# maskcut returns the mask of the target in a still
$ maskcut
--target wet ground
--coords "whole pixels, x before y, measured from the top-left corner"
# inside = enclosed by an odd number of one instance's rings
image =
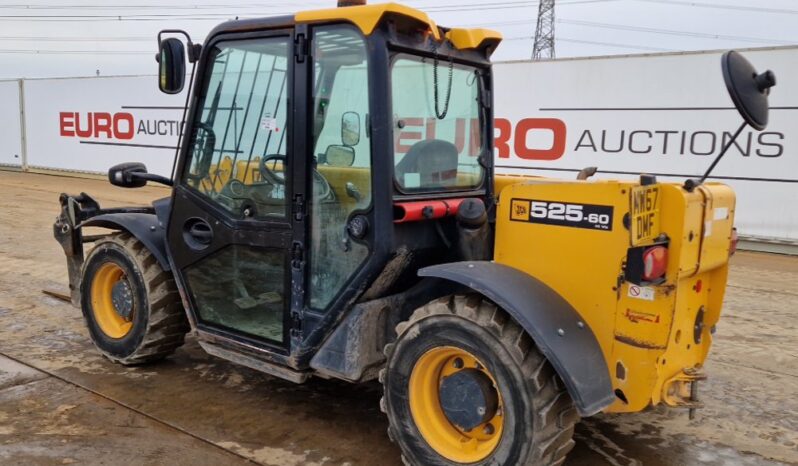
[[[52,237],[51,225],[58,212],[58,193],[88,191],[106,206],[140,204],[169,193],[157,187],[126,191],[101,181],[0,171],[0,464],[159,464],[182,465],[258,464],[280,466],[307,465],[400,465],[398,449],[387,440],[385,419],[378,409],[379,387],[313,379],[300,387],[206,355],[190,337],[187,345],[161,364],[129,369],[106,361],[92,348],[79,310],[40,292],[45,288],[65,288],[66,272],[62,251]],[[700,392],[707,406],[690,422],[685,411],[661,409],[639,414],[601,415],[585,420],[577,427],[576,444],[567,465],[741,465],[798,464],[798,274],[798,258],[741,252],[734,258],[725,310],[707,368],[710,377]]]

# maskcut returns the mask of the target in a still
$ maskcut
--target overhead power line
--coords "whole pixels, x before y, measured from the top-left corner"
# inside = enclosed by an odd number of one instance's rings
[[[667,52],[675,51],[672,49],[645,46],[628,44],[607,42],[586,40],[575,39],[558,36],[556,40],[563,42],[583,44],[607,46],[611,47],[631,49],[650,51]]]
[[[750,37],[745,36],[729,35],[673,30],[647,27],[605,23],[576,20],[558,19],[557,22],[559,23],[598,28],[650,33],[688,37],[745,42],[760,43],[766,43],[782,45],[792,45],[796,43],[795,41],[786,41],[774,39]]]
[[[635,0],[641,2],[665,4],[672,6],[684,6],[705,8],[731,10],[763,13],[786,14],[798,14],[798,10],[793,9],[775,8],[770,8],[755,6],[746,6],[727,4],[718,4],[712,3],[672,0]]]
[[[22,41],[26,42],[31,41],[54,42],[125,42],[148,41],[155,42],[156,35],[151,36],[123,37],[74,37],[52,36],[0,36],[0,41]]]
[[[74,54],[99,55],[107,54],[120,55],[126,55],[141,54],[154,55],[154,51],[136,51],[114,50],[48,50],[26,49],[0,49],[0,54],[20,54],[51,55]]]
[[[584,40],[569,38],[558,35],[556,40],[559,42],[564,42],[584,44],[606,46],[619,48],[640,50],[649,51],[668,52],[675,51],[674,49],[670,49],[637,45],[632,44]],[[504,39],[505,41],[526,40],[534,40],[535,36],[520,36],[518,37],[509,37]]]
[[[0,15],[0,21],[42,21],[67,22],[90,21],[155,21],[176,20],[199,21],[221,20],[230,19],[237,16],[242,19],[256,18],[266,16],[295,14],[295,10],[289,11],[265,11],[261,14],[249,13],[245,16],[233,11],[226,13],[202,13],[198,12],[186,13],[152,13],[118,14],[13,14]],[[429,13],[442,12],[458,12],[500,10],[536,7],[540,5],[540,1],[512,1],[488,3],[484,2],[453,5],[446,5],[434,4],[423,6],[419,5],[415,6]],[[617,0],[563,0],[562,5],[571,5],[612,2]],[[259,7],[266,9],[278,6],[282,7],[291,4],[263,4]],[[47,5],[48,9],[70,9],[65,6]],[[235,10],[236,6],[220,5],[218,9]],[[137,10],[146,10],[149,6],[139,4]],[[96,10],[108,10],[99,5],[93,6]],[[254,5],[245,5],[247,9]]]
[[[271,3],[219,4],[197,4],[193,5],[177,4],[133,4],[119,5],[97,4],[67,4],[63,3],[55,4],[12,4],[0,5],[0,9],[41,10],[71,10],[82,9],[111,10],[139,10],[143,9],[164,10],[191,10],[214,9],[243,8],[258,8],[291,7],[296,5],[296,3],[290,2],[273,2]],[[307,5],[313,4],[311,3],[304,3]],[[318,2],[317,5],[323,5]]]

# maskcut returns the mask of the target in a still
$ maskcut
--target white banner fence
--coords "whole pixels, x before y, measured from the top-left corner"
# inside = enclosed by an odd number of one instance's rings
[[[630,178],[642,172],[656,174],[663,180],[674,181],[702,174],[741,122],[726,92],[720,69],[720,51],[574,59],[537,62],[526,61],[498,63],[494,65],[496,131],[495,136],[495,159],[498,173],[519,173],[571,178],[583,167],[598,166],[598,178]],[[143,161],[151,172],[167,176],[171,174],[186,94],[171,96],[159,93],[155,76],[0,80],[0,138],[0,167],[27,170],[103,173],[114,164],[126,161]],[[759,70],[772,69],[779,80],[771,95],[770,126],[762,133],[747,129],[713,173],[712,180],[731,184],[739,195],[736,223],[743,237],[798,246],[798,46],[743,51]],[[418,122],[418,128],[404,127],[403,134],[428,131],[426,122]]]

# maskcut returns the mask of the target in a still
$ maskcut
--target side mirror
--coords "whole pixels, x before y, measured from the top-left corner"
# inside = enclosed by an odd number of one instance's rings
[[[174,182],[170,179],[160,175],[148,173],[145,164],[138,162],[126,162],[111,167],[108,172],[108,177],[111,184],[117,186],[127,188],[136,188],[145,186],[149,180],[155,182],[168,186],[172,186]]]
[[[705,181],[747,125],[758,131],[764,130],[768,126],[769,112],[769,105],[768,98],[771,88],[776,85],[776,78],[774,73],[768,70],[760,74],[744,56],[735,51],[728,51],[721,57],[721,66],[724,80],[729,94],[736,108],[744,121],[724,147],[700,179],[686,179],[683,186],[686,191],[691,192]]]
[[[118,164],[110,168],[108,172],[108,178],[111,184],[116,186],[128,188],[136,188],[146,186],[147,180],[135,175],[142,174],[147,174],[147,168],[143,163],[135,162],[124,163]]]
[[[776,79],[774,73],[768,70],[760,74],[744,56],[734,51],[728,51],[722,57],[722,70],[725,83],[731,98],[740,114],[747,123],[756,130],[761,131],[768,125],[768,117],[769,109],[768,98],[771,88],[776,85]]]
[[[184,85],[186,70],[185,66],[186,61],[185,48],[182,42],[176,38],[168,38],[161,41],[158,54],[156,58],[159,64],[159,87],[161,91],[167,94],[176,94],[182,91]]]
[[[358,113],[349,111],[342,114],[341,127],[341,134],[342,144],[345,146],[354,146],[358,144],[360,140],[360,117]]]
[[[325,154],[325,160],[328,165],[338,167],[349,167],[353,165],[355,157],[355,150],[351,147],[343,145],[329,145]]]

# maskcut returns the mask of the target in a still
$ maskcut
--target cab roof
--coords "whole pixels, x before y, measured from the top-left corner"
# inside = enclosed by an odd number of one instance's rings
[[[239,31],[266,28],[288,27],[298,24],[329,23],[342,21],[352,23],[366,36],[371,35],[380,23],[389,19],[398,17],[417,24],[422,30],[426,30],[435,40],[440,41],[445,38],[457,49],[462,50],[480,49],[489,45],[493,46],[490,50],[494,50],[503,37],[499,32],[481,28],[440,28],[427,14],[422,11],[396,3],[381,3],[361,6],[351,6],[299,12],[292,17],[288,16],[230,21],[218,26],[210,33]]]
[[[312,23],[338,21],[349,21],[358,27],[364,35],[370,35],[379,23],[389,16],[400,16],[414,21],[429,31],[436,40],[441,40],[441,33],[458,49],[471,49],[480,48],[488,41],[498,43],[502,37],[500,33],[492,30],[479,28],[455,28],[449,29],[439,28],[433,20],[424,12],[416,9],[395,3],[384,3],[379,4],[333,8],[296,13],[295,18],[296,23]]]

